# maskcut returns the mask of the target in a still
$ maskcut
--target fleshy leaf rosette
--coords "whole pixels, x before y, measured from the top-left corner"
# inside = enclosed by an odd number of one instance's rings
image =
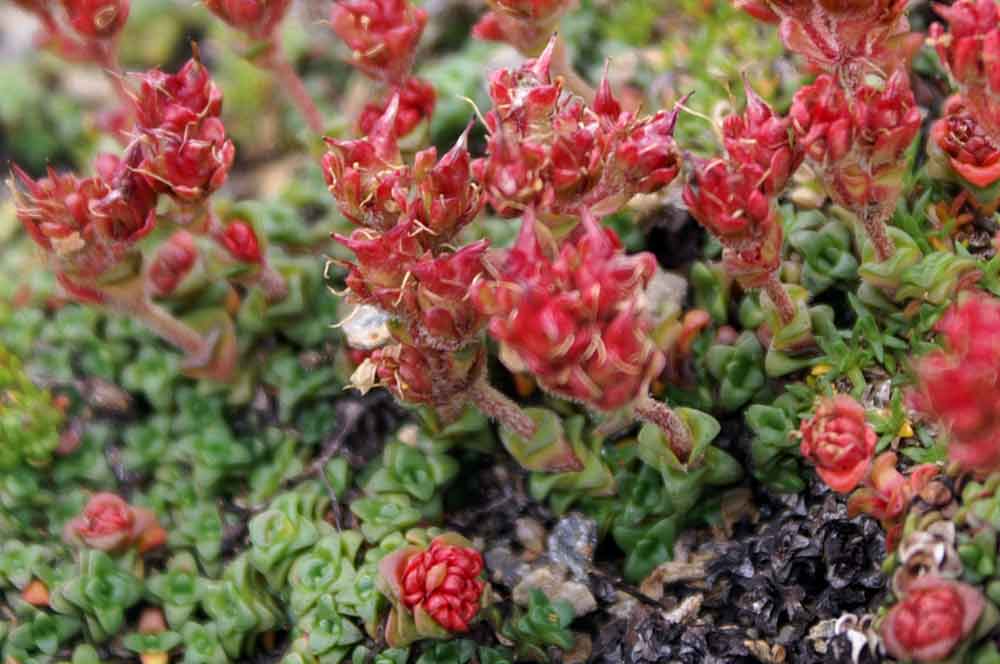
[[[888,654],[902,661],[931,662],[943,661],[957,651],[965,640],[972,637],[981,618],[989,613],[988,621],[995,624],[995,610],[987,611],[987,603],[979,589],[965,583],[943,578],[933,574],[927,574],[915,580],[898,603],[890,609],[881,625],[881,635]]]
[[[426,10],[414,7],[409,0],[339,0],[333,3],[330,20],[331,28],[344,41],[351,51],[351,63],[369,77],[398,85],[405,80],[411,69],[415,50],[428,18]]]
[[[957,95],[946,102],[944,114],[932,127],[927,145],[929,160],[928,170],[933,176],[956,181],[970,194],[975,204],[986,214],[992,214],[1000,204],[1000,148],[995,140],[967,109],[964,100]]]
[[[779,24],[781,38],[787,48],[803,56],[812,67],[836,76],[850,89],[858,85],[866,74],[872,71],[889,73],[904,68],[922,44],[922,35],[910,31],[906,14],[907,0],[734,0],[734,4],[762,21]]]
[[[530,211],[524,218],[518,239],[508,256],[497,281],[484,281],[473,290],[473,298],[482,311],[492,317],[488,331],[532,373],[543,387],[562,397],[576,400],[602,411],[617,410],[646,395],[650,380],[663,368],[664,359],[649,337],[651,323],[640,305],[642,290],[655,271],[655,259],[649,254],[626,256],[614,231],[602,228],[588,212],[575,239],[566,241],[558,251],[555,246],[544,247],[538,236],[546,233]]]
[[[970,112],[991,136],[1000,135],[1000,69],[996,65],[1000,57],[1000,10],[994,0],[958,0],[952,4],[935,3],[934,9],[948,24],[948,30],[940,23],[933,24],[930,29],[929,42],[935,46],[942,62],[959,88],[968,105]]]
[[[108,493],[97,493],[90,498],[82,513],[68,522],[65,527],[64,538],[69,542],[80,543],[90,548],[108,552],[120,552],[134,546],[141,554],[165,544],[167,532],[160,526],[154,513],[148,509],[132,507],[116,494]]]
[[[406,547],[388,555],[379,564],[378,588],[391,599],[393,605],[385,630],[387,643],[391,647],[404,647],[421,638],[448,639],[457,634],[467,632],[471,623],[489,599],[487,584],[482,578],[484,566],[481,554],[464,538],[452,532],[434,538],[427,547]]]
[[[839,394],[821,401],[813,417],[803,422],[800,431],[802,436],[801,449],[802,456],[814,462],[817,473],[826,484],[839,493],[850,493],[867,474],[874,456],[877,439],[875,432],[866,422],[864,409],[856,400],[845,394]]]
[[[985,294],[976,294],[953,306],[938,323],[937,328],[942,335],[945,347],[924,357],[918,364],[919,390],[916,400],[919,407],[943,423],[949,431],[951,437],[948,448],[950,458],[969,471],[985,473],[1000,466],[1000,377],[997,372],[1000,356],[1000,301]]]
[[[902,531],[902,520],[911,501],[940,470],[935,464],[923,464],[913,468],[908,476],[904,476],[897,468],[898,456],[893,452],[883,452],[871,463],[871,470],[862,487],[856,490],[850,497],[847,504],[848,512],[851,517],[861,513],[867,514],[880,521],[887,534],[887,550],[894,550]]]

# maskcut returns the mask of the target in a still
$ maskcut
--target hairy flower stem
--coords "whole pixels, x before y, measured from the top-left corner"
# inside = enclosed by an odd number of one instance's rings
[[[883,262],[892,258],[895,252],[895,245],[889,237],[887,233],[887,229],[881,214],[876,207],[867,209],[862,212],[861,217],[865,230],[874,248],[878,261]]]
[[[763,286],[764,290],[776,309],[781,320],[784,325],[790,324],[794,320],[797,308],[795,304],[790,297],[784,285],[773,272]]]
[[[125,315],[134,316],[159,337],[183,351],[192,366],[203,366],[210,361],[214,348],[214,342],[171,314],[167,310],[151,301],[139,282],[125,286],[105,288],[101,290],[106,299],[108,308]]]
[[[693,448],[693,442],[691,433],[688,427],[673,410],[665,404],[646,395],[635,404],[634,411],[638,417],[659,427],[667,437],[672,451],[682,463],[687,463]]]
[[[489,417],[498,421],[501,425],[525,439],[530,439],[535,435],[537,428],[535,423],[516,403],[489,384],[483,377],[477,381],[470,387],[469,399],[479,410]]]
[[[257,278],[257,282],[261,287],[264,292],[268,302],[277,302],[282,300],[288,295],[288,286],[283,276],[277,271],[265,262],[262,264]]]
[[[596,90],[577,73],[570,60],[565,42],[560,34],[557,40],[551,63],[553,74],[562,78],[568,90],[582,98],[588,105],[592,104],[596,95]]]
[[[270,70],[280,85],[290,97],[294,105],[313,133],[321,135],[324,131],[324,119],[302,80],[283,52],[280,41],[275,39],[271,46],[269,54],[261,61],[264,67]]]

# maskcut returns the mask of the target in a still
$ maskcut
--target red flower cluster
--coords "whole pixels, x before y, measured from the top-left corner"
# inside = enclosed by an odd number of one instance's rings
[[[883,222],[895,207],[902,190],[905,168],[904,153],[920,131],[921,117],[905,72],[898,71],[880,87],[867,84],[859,85],[850,98],[832,77],[825,75],[796,93],[790,113],[793,130],[811,164],[822,175],[832,199],[854,212],[864,223],[878,250],[891,252],[888,239],[875,235],[884,233]]]
[[[587,207],[600,216],[616,211],[638,193],[653,193],[670,183],[679,172],[681,157],[672,137],[677,112],[660,112],[654,116],[641,118],[632,113],[623,113],[605,81],[592,108],[579,98],[563,92],[561,79],[551,78],[551,61],[557,41],[553,38],[540,56],[524,63],[518,70],[499,70],[490,77],[489,91],[494,107],[485,117],[489,136],[486,157],[475,162],[474,171],[483,185],[493,208],[504,217],[518,216],[531,206],[546,220],[579,216]]]
[[[141,75],[141,92],[137,99],[137,122],[140,133],[137,143],[142,161],[135,170],[143,174],[150,186],[157,192],[166,193],[182,204],[201,204],[226,181],[235,156],[234,144],[227,138],[224,125],[218,116],[221,111],[221,94],[196,56],[174,75],[166,75],[155,69]]]
[[[933,124],[928,143],[928,151],[936,176],[957,180],[971,195],[976,204],[987,214],[992,214],[1000,203],[1000,150],[995,139],[991,136],[968,110],[962,97],[954,96],[946,102],[943,116]]]
[[[485,583],[479,578],[483,570],[483,559],[475,549],[450,545],[434,540],[428,549],[410,557],[406,562],[401,575],[402,599],[406,607],[412,610],[419,606],[424,610],[440,625],[450,632],[466,632],[469,628],[469,623],[477,614]]]
[[[500,41],[513,45],[523,54],[533,55],[542,49],[551,36],[556,31],[560,18],[577,3],[573,0],[487,0],[491,10],[485,14],[473,28],[473,35],[486,41]]]
[[[838,493],[849,493],[865,478],[871,465],[877,441],[876,433],[866,421],[864,409],[856,400],[845,394],[839,394],[821,402],[812,418],[804,421],[801,426],[802,443],[800,447],[802,456],[815,464],[817,473],[824,482]]]
[[[411,69],[415,50],[428,18],[426,10],[414,7],[408,0],[339,0],[333,4],[330,21],[332,30],[351,48],[351,63],[371,78],[384,81],[396,87],[402,86]]]
[[[897,470],[897,455],[892,452],[886,452],[875,458],[871,465],[871,470],[863,486],[850,496],[847,504],[849,516],[865,513],[879,520],[887,534],[887,550],[893,551],[902,531],[902,520],[911,501],[940,470],[935,464],[924,464],[913,468],[909,476],[905,476]]]
[[[50,169],[46,177],[36,181],[15,165],[13,169],[25,192],[21,192],[11,183],[17,216],[35,242],[52,257],[57,276],[67,288],[81,299],[100,302],[100,295],[81,285],[100,278],[133,251],[137,241],[146,236],[155,226],[155,197],[143,180],[113,156],[103,155],[97,162],[98,176],[81,179],[72,174],[59,174]]]
[[[881,634],[888,654],[901,661],[938,662],[950,656],[973,631],[986,606],[986,602],[978,589],[965,583],[945,579],[932,575],[925,575],[913,582],[900,602],[891,609],[882,623]]]
[[[291,5],[291,0],[205,0],[204,5],[220,19],[234,28],[246,34],[252,39],[264,42],[271,42],[277,29]]]
[[[921,360],[917,368],[920,384],[918,399],[921,408],[941,421],[950,430],[949,456],[965,469],[977,472],[987,472],[1000,466],[1000,376],[997,371],[1000,355],[1000,300],[983,294],[969,297],[963,302],[952,307],[939,322],[937,328],[944,338],[945,348],[931,353]]]
[[[931,26],[930,41],[935,45],[941,60],[959,87],[969,111],[991,136],[1000,135],[1000,69],[996,65],[1000,57],[1000,10],[994,0],[958,0],[951,5],[935,4],[935,11],[948,22],[948,30],[938,22]]]
[[[36,39],[39,46],[48,49],[66,60],[97,63],[106,66],[113,63],[117,39],[126,23],[130,12],[130,0],[64,0],[58,3],[47,0],[15,0],[18,5],[38,18],[42,28]]]
[[[651,324],[640,304],[643,290],[657,268],[652,254],[625,255],[613,230],[601,228],[594,217],[585,209],[582,227],[558,249],[554,246],[544,247],[538,236],[547,234],[544,227],[538,227],[531,212],[526,213],[518,240],[509,253],[496,281],[484,282],[472,291],[474,300],[484,314],[491,316],[489,331],[530,370],[543,387],[563,397],[573,399],[605,411],[621,408],[646,395],[650,380],[662,370],[665,361],[648,336]]]
[[[838,77],[849,90],[860,84],[864,75],[870,71],[891,72],[903,68],[922,43],[921,35],[911,32],[905,13],[908,0],[734,0],[735,4],[760,20],[779,23],[781,38],[788,49],[800,54],[815,68]]]
[[[65,528],[64,538],[70,543],[81,543],[89,547],[106,551],[121,551],[134,546],[141,554],[165,543],[167,536],[166,532],[159,524],[154,513],[148,509],[132,507],[119,496],[109,493],[98,493],[91,497],[82,513],[68,522]]]

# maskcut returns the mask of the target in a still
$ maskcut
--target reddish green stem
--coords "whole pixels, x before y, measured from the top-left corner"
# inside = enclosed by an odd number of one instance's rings
[[[639,400],[633,409],[638,417],[659,427],[668,438],[671,449],[678,459],[683,463],[687,461],[693,449],[693,442],[690,430],[681,418],[670,408],[666,404],[647,396]]]
[[[280,41],[275,38],[270,52],[263,62],[268,69],[272,72],[278,82],[284,89],[291,99],[294,105],[312,131],[317,134],[322,134],[324,130],[324,123],[322,115],[302,80],[283,52]]]
[[[512,400],[494,388],[484,379],[480,379],[470,388],[469,400],[487,416],[498,421],[501,425],[525,439],[530,439],[535,435],[537,427],[534,421]]]
[[[790,324],[794,319],[797,311],[797,307],[789,295],[784,285],[778,278],[776,274],[772,273],[763,287],[769,298],[774,305],[783,324]]]

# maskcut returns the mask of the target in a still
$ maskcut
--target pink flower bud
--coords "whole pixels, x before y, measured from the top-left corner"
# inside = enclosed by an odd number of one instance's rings
[[[156,517],[150,510],[132,507],[117,495],[109,493],[99,493],[92,496],[81,514],[68,522],[65,529],[65,539],[70,542],[77,542],[93,548],[105,551],[121,551],[135,545],[141,554],[165,543],[167,534],[158,523]]]
[[[826,484],[839,493],[849,493],[860,483],[867,473],[874,455],[877,437],[873,429],[866,423],[864,409],[856,400],[845,394],[839,394],[821,402],[812,418],[802,422],[800,431],[802,435],[801,455],[815,464],[817,473]]]
[[[183,280],[193,269],[198,258],[198,252],[193,236],[185,230],[178,230],[164,243],[158,248],[149,267],[148,276],[150,287],[153,295],[157,297],[167,297],[172,294]]]
[[[222,104],[222,93],[213,81],[207,68],[196,58],[192,58],[175,74],[167,74],[155,68],[139,75],[140,87],[135,103],[138,125],[145,129],[160,129],[181,133],[190,125],[204,118],[220,116]]]
[[[427,81],[414,77],[409,77],[403,85],[394,91],[399,94],[399,108],[397,112],[394,128],[395,136],[402,138],[407,136],[417,128],[422,122],[429,121],[433,113],[436,102],[436,93],[434,87]],[[379,119],[384,115],[392,98],[391,96],[381,104],[366,104],[359,117],[359,130],[364,134],[371,133]]]
[[[291,4],[291,0],[205,0],[205,6],[225,23],[246,34],[253,39],[264,41],[271,41],[276,30],[285,16]]]
[[[333,4],[330,23],[333,30],[352,50],[351,63],[370,77],[394,84],[401,84],[409,74],[413,62],[414,52],[427,20],[427,11],[413,6],[408,0],[339,0]]]
[[[927,574],[916,579],[909,587],[899,603],[892,607],[882,623],[881,633],[888,654],[899,660],[923,662],[934,662],[943,661],[959,647],[963,640],[971,635],[986,606],[985,600],[979,590],[965,583],[944,579],[932,574]]]
[[[262,255],[259,241],[256,233],[252,225],[245,221],[237,219],[229,222],[217,239],[219,243],[232,257],[241,262],[253,264],[262,263]]]
[[[126,24],[131,6],[129,0],[62,0],[69,21],[75,31],[85,38],[99,40],[110,39],[116,36]]]

